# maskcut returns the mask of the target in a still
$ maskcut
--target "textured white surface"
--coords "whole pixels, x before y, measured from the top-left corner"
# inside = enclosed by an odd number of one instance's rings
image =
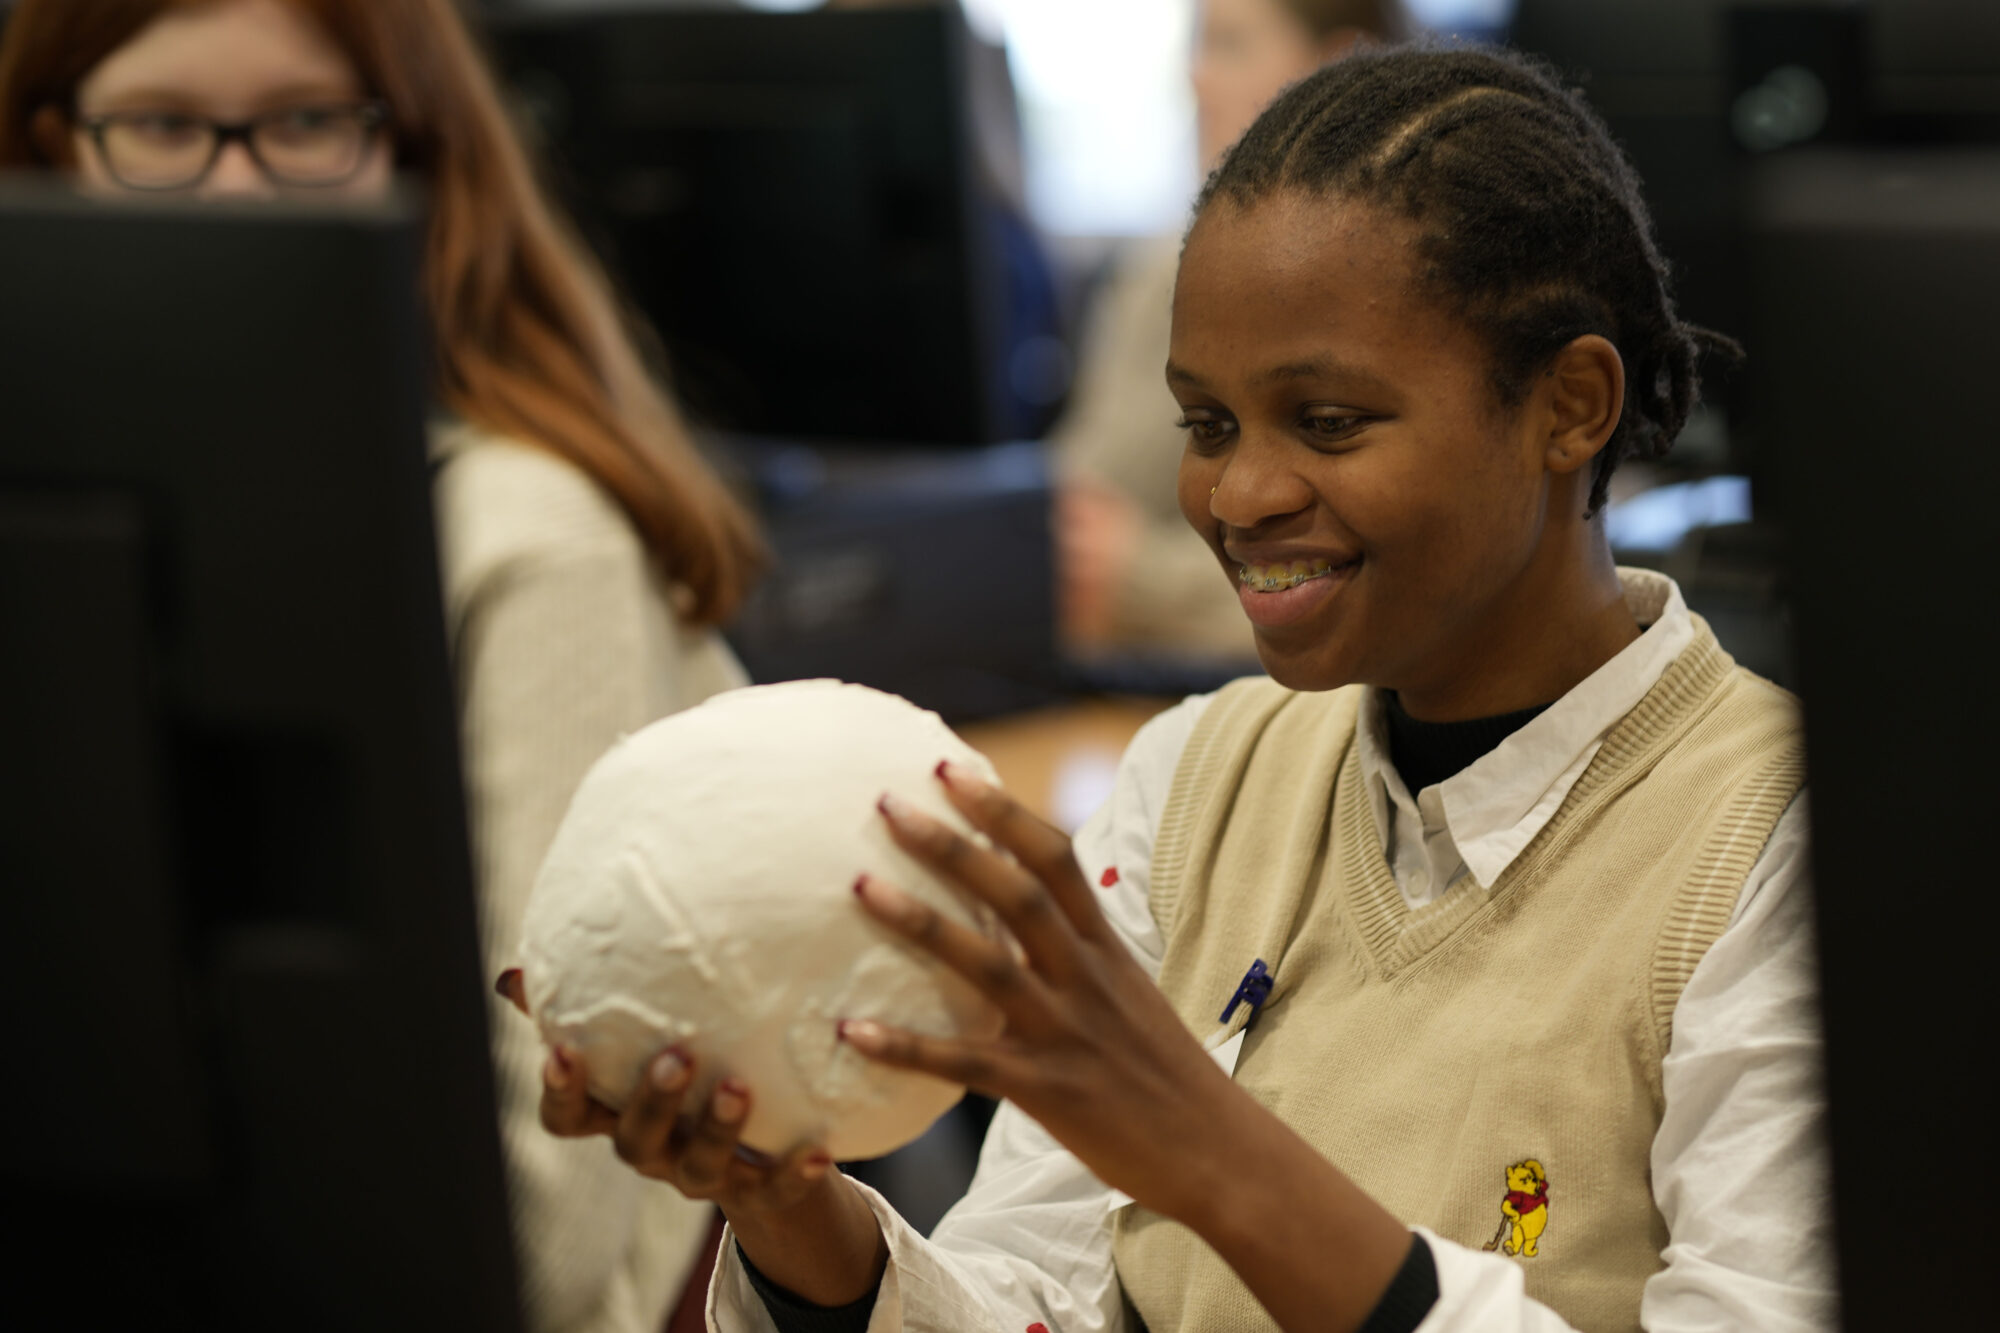
[[[991,932],[990,919],[894,846],[875,803],[887,791],[965,831],[932,773],[943,758],[995,779],[991,766],[932,714],[890,694],[833,681],[803,681],[731,691],[650,726],[617,744],[585,776],[551,848],[526,909],[520,953],[528,1001],[545,1038],[583,1052],[598,1099],[622,1106],[649,1060],[669,1043],[683,1043],[698,1061],[697,1097],[731,1073],[749,1084],[754,1105],[742,1141],[771,1154],[814,1140],[842,1161],[881,1155],[915,1138],[961,1095],[957,1087],[871,1064],[835,1038],[839,1018],[865,1018],[936,1035],[998,1032],[999,1014],[964,982],[866,917],[851,890],[864,870]]]

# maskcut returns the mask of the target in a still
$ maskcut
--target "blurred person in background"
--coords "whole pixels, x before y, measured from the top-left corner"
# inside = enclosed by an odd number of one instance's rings
[[[1082,341],[1074,393],[1049,439],[1059,481],[1057,520],[1060,622],[1067,649],[1086,658],[1121,652],[1143,652],[1202,662],[1238,663],[1255,670],[1255,647],[1232,585],[1216,576],[1212,556],[1190,532],[1177,502],[1171,461],[1183,447],[1173,401],[1160,376],[1168,354],[1170,308],[1180,243],[1179,233],[1139,243],[1123,257],[1098,296]],[[1202,173],[1212,172],[1233,143],[1284,88],[1369,40],[1393,40],[1409,31],[1399,0],[1202,0],[1192,69]]]
[[[0,43],[0,168],[56,169],[94,194],[149,192],[218,201],[382,199],[400,173],[423,184],[430,208],[423,279],[433,333],[434,493],[488,975],[511,960],[520,911],[549,841],[584,770],[621,735],[746,680],[714,628],[738,606],[763,555],[756,527],[693,449],[607,281],[548,202],[459,11],[442,0],[21,0]],[[534,1031],[494,1014],[494,1059],[529,1328],[568,1333],[654,1333],[665,1325],[702,1253],[714,1210],[622,1169],[606,1144],[557,1141],[538,1126],[542,1049]],[[283,447],[285,422],[272,421],[272,447]]]

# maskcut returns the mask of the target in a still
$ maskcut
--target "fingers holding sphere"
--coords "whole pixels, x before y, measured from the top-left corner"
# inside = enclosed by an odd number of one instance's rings
[[[540,1115],[545,1130],[559,1137],[574,1138],[609,1133],[616,1128],[620,1117],[589,1095],[587,1074],[581,1053],[559,1045],[552,1048],[544,1064]]]

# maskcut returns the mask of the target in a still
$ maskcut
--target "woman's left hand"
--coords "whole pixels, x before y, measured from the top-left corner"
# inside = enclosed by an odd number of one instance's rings
[[[939,958],[987,996],[1005,1014],[1005,1029],[990,1041],[935,1038],[861,1021],[842,1023],[841,1036],[859,1052],[887,1064],[928,1073],[1013,1102],[1041,1124],[1105,1183],[1160,1213],[1185,1219],[1213,1188],[1196,1164],[1222,1155],[1204,1152],[1243,1095],[1204,1051],[1100,911],[1066,834],[1029,813],[999,789],[948,763],[938,771],[952,804],[1000,850],[991,850],[890,796],[880,803],[894,840],[911,855],[995,910],[1021,947],[987,938],[873,876],[858,881],[856,891],[873,917]]]

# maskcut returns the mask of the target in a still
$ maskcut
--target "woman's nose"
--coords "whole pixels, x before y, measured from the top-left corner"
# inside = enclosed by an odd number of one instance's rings
[[[273,198],[277,193],[275,187],[254,160],[245,144],[239,141],[226,144],[208,175],[196,191],[202,198]]]
[[[1247,531],[1273,519],[1293,514],[1311,506],[1313,491],[1297,471],[1287,465],[1280,451],[1238,447],[1222,472],[1209,498],[1209,513],[1229,528]]]

